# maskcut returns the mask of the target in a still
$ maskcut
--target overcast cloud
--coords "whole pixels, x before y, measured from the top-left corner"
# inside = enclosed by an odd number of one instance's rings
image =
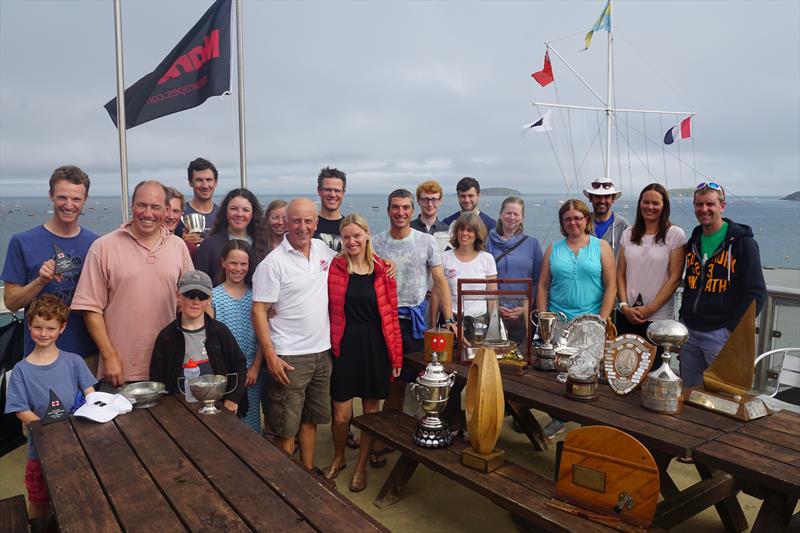
[[[348,192],[373,193],[435,177],[450,190],[461,175],[477,176],[484,186],[511,186],[527,192],[559,192],[575,188],[574,175],[582,182],[603,171],[595,113],[558,112],[552,138],[558,162],[545,135],[520,135],[520,126],[539,118],[533,101],[599,105],[556,57],[552,57],[558,90],[539,87],[529,75],[542,67],[546,39],[604,96],[606,32],[597,33],[589,52],[579,53],[584,35],[604,7],[603,0],[560,2],[243,2],[249,187],[258,194],[312,191],[319,167],[331,164],[349,173]],[[636,191],[654,178],[671,186],[691,186],[697,178],[691,166],[723,183],[734,195],[783,195],[800,188],[800,2],[663,1],[619,2],[614,4],[616,102],[619,107],[696,111],[695,138],[664,149],[661,139],[672,118],[621,113],[618,141],[630,136],[631,148],[614,149],[613,173],[624,189]],[[0,6],[0,193],[4,196],[43,194],[52,169],[67,162],[81,166],[92,176],[92,194],[116,194],[120,183],[117,132],[102,105],[116,95],[112,1],[0,1]],[[220,166],[223,191],[239,183],[235,86],[233,96],[210,100],[198,108],[152,121],[128,131],[129,180],[156,179],[185,188],[185,166],[193,157],[204,156]],[[123,1],[123,23],[126,86],[152,70],[212,3],[208,1]],[[636,131],[646,130],[652,142],[646,146]],[[652,176],[648,177],[639,160],[650,160]]]

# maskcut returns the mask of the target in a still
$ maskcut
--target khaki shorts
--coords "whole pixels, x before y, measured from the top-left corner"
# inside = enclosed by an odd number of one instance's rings
[[[332,366],[330,350],[318,353],[286,356],[280,357],[296,369],[287,373],[291,383],[287,385],[280,384],[270,376],[267,383],[267,394],[268,398],[267,415],[271,429],[281,438],[286,439],[294,437],[297,433],[301,422],[316,424],[328,424],[331,420],[330,380]]]

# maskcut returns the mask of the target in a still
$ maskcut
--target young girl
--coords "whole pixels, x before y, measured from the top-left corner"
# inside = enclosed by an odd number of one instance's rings
[[[261,433],[260,416],[260,402],[262,383],[260,376],[262,357],[257,356],[257,344],[251,319],[252,301],[252,248],[246,241],[231,238],[223,248],[221,253],[222,283],[212,290],[212,305],[216,319],[226,325],[232,332],[246,358],[248,366],[245,383],[249,408],[244,418],[245,422],[257,432]]]

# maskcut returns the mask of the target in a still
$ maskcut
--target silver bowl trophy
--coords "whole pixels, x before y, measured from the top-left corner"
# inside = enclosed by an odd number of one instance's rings
[[[125,397],[132,403],[134,408],[142,409],[151,407],[156,405],[161,395],[168,394],[164,383],[152,381],[144,381],[127,384],[120,389],[118,393]]]
[[[415,383],[411,384],[411,389],[425,414],[418,422],[413,438],[416,445],[425,448],[443,448],[449,446],[453,441],[447,423],[439,418],[446,407],[451,387],[454,383],[456,372],[447,373],[444,368],[438,361],[439,354],[435,350],[431,355],[432,360],[426,367],[424,373],[417,378]]]
[[[647,335],[651,342],[664,348],[664,352],[662,356],[663,364],[657,369],[649,373],[642,386],[642,405],[646,408],[664,414],[679,414],[683,409],[682,379],[674,373],[669,364],[673,354],[689,339],[688,329],[678,321],[668,319],[655,321],[647,328]]]
[[[238,375],[234,373],[226,375],[203,375],[190,378],[186,380],[193,396],[198,400],[205,404],[198,412],[205,415],[216,414],[222,412],[214,406],[216,401],[221,399],[227,394],[235,390],[238,384]],[[236,379],[232,388],[226,391],[228,377],[233,375]],[[179,377],[179,389],[180,387],[180,379],[184,379]]]
[[[555,346],[553,342],[559,322],[565,322],[566,318],[562,313],[534,311],[531,315],[531,321],[533,325],[537,327],[540,341],[535,347],[535,356],[533,365],[535,369],[546,371],[555,371]]]
[[[181,216],[181,220],[186,228],[190,233],[195,233],[202,234],[205,232],[206,224],[206,220],[204,215],[197,213],[192,213],[190,214],[186,214]]]

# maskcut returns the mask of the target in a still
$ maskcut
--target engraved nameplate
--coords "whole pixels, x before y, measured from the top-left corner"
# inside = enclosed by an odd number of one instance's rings
[[[588,468],[578,464],[573,464],[572,473],[572,480],[573,484],[601,493],[605,493],[605,472]]]
[[[620,395],[628,394],[639,386],[650,369],[656,348],[641,337],[631,334],[624,334],[606,343],[604,362],[605,374],[609,384],[614,392]]]
[[[758,418],[769,415],[764,402],[760,399],[756,399],[745,404],[745,410],[746,410],[748,419],[753,419]]]
[[[719,411],[734,416],[737,414],[739,407],[739,403],[735,401],[725,399],[718,396],[712,396],[700,391],[692,391],[688,401],[712,410]]]

